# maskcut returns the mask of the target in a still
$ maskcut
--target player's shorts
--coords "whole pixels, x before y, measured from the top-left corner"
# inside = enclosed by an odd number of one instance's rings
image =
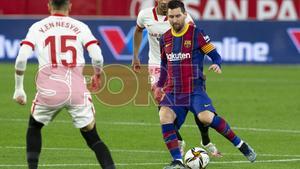
[[[65,105],[58,107],[52,107],[36,104],[34,101],[33,103],[31,111],[33,118],[37,121],[45,125],[48,125],[63,108],[66,108],[72,118],[73,124],[76,128],[82,128],[86,126],[92,122],[95,118],[95,113],[93,103],[91,102],[91,98],[89,98],[89,100],[86,104],[78,106],[72,105]]]
[[[177,94],[169,93],[165,94],[164,99],[160,102],[160,106],[165,106],[170,108],[175,112],[176,116],[176,125],[178,129],[181,127],[185,120],[187,115],[188,111],[190,111],[195,115],[197,116],[200,112],[207,110],[212,112],[216,112],[211,100],[207,94],[205,93],[207,92],[200,92],[202,93],[186,94]]]
[[[151,85],[151,87],[158,82],[160,74],[160,65],[154,64],[149,64],[148,67],[149,77]]]

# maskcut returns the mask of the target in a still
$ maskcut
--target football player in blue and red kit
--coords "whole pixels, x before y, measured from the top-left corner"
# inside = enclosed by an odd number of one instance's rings
[[[221,58],[208,36],[204,34],[202,30],[191,25],[185,23],[186,11],[183,3],[178,0],[171,0],[168,4],[168,18],[172,27],[162,36],[160,41],[161,57],[161,72],[155,93],[155,98],[160,104],[161,108],[159,114],[163,137],[166,145],[174,161],[164,169],[183,169],[182,156],[180,153],[174,120],[177,119],[177,125],[182,125],[186,117],[187,112],[190,111],[197,116],[202,123],[213,128],[219,133],[229,140],[235,147],[237,147],[250,162],[256,161],[256,154],[250,146],[234,133],[227,122],[217,114],[211,100],[205,90],[203,71],[203,64],[205,55],[209,56],[213,63],[209,68],[209,70],[219,74],[222,72],[221,67]]]

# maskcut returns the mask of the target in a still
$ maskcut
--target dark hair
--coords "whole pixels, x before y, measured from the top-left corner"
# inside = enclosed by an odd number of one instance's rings
[[[171,0],[168,4],[168,8],[171,9],[173,9],[180,8],[183,13],[185,13],[186,10],[185,9],[184,3],[182,1],[178,0]]]
[[[69,0],[50,0],[50,4],[56,9],[60,9],[66,6],[69,2]]]

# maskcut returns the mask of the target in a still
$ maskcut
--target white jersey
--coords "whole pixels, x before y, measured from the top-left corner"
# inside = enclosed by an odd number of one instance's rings
[[[30,28],[25,40],[22,41],[21,44],[26,44],[32,47],[37,53],[39,63],[39,67],[50,64],[53,65],[61,64],[72,67],[84,64],[85,63],[84,56],[84,51],[83,46],[87,47],[91,44],[99,42],[96,39],[92,34],[89,28],[86,24],[67,16],[59,15],[53,15],[44,19],[33,24]]]
[[[149,59],[148,64],[156,64],[160,65],[161,60],[160,51],[159,39],[165,32],[171,28],[171,27],[168,20],[167,21],[167,16],[159,15],[157,13],[154,6],[151,8],[147,8],[140,11],[137,18],[137,26],[141,28],[146,28],[148,32],[149,52]],[[190,22],[194,23],[190,15],[188,13],[188,17],[186,19],[186,23],[190,23]]]

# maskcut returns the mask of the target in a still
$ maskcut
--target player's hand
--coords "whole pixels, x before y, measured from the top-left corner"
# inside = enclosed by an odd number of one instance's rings
[[[216,73],[221,74],[222,72],[221,67],[220,69],[219,65],[215,64],[213,64],[207,69],[210,71],[214,71]]]
[[[163,98],[164,94],[164,93],[161,87],[156,87],[154,93],[154,97],[157,103],[160,103]]]
[[[96,74],[98,75],[93,75],[91,78],[91,84],[92,82],[91,90],[94,92],[96,92],[100,90],[101,86],[101,78],[100,74]]]
[[[21,105],[25,105],[27,101],[27,97],[25,92],[24,89],[15,89],[15,91],[13,97],[14,100]]]
[[[151,91],[154,93],[157,87],[157,83],[156,83],[152,85],[151,86]]]
[[[132,61],[132,70],[137,73],[140,73],[141,69],[141,64],[139,59],[135,59],[135,57]]]

